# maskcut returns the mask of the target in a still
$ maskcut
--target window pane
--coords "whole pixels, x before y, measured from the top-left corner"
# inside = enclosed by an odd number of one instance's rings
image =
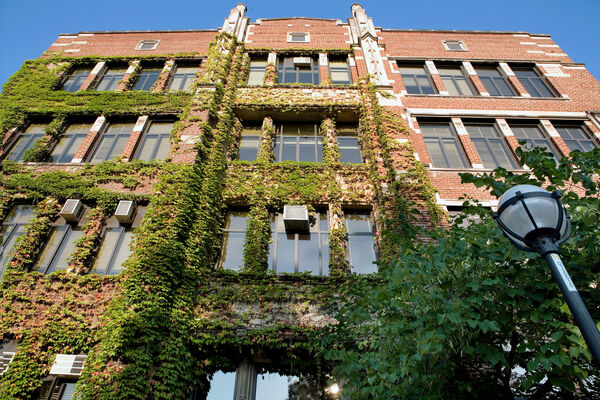
[[[255,69],[251,69],[249,73],[248,82],[249,85],[262,85],[264,80],[265,71],[263,70]]]
[[[86,136],[91,127],[89,124],[71,124],[66,130],[53,150],[51,156],[53,162],[71,162]]]
[[[245,232],[225,232],[223,238],[222,267],[226,269],[239,270],[244,265],[243,256],[243,250],[245,239]]]
[[[311,272],[312,275],[319,275],[319,241],[318,234],[314,233],[310,234],[298,234],[298,258],[299,272]]]
[[[112,91],[116,90],[120,82],[123,78],[127,68],[114,68],[108,70],[100,79],[96,87],[96,91]]]
[[[124,229],[120,227],[115,228],[107,228],[95,263],[93,272],[100,274],[106,274],[110,267],[111,262],[114,253],[117,248],[118,244],[121,234]]]
[[[20,237],[25,231],[25,225],[20,224],[15,226],[3,226],[3,234],[0,258],[0,278],[4,271],[6,265],[10,259],[11,252],[12,252],[16,243],[18,237]]]
[[[79,228],[72,228],[68,229],[60,246],[54,257],[48,270],[46,273],[50,273],[61,269],[65,269],[68,265],[67,259],[72,255],[75,249],[75,242],[82,237],[84,232]]]
[[[277,239],[277,264],[275,270],[278,273],[294,273],[295,258],[295,234],[279,233]]]
[[[6,159],[17,162],[22,161],[26,151],[33,146],[38,139],[42,138],[45,134],[45,124],[32,124],[27,128],[25,132],[19,134],[16,139],[14,143],[8,153]]]
[[[61,386],[63,386],[63,391],[61,396],[59,400],[73,400],[74,398],[75,387],[76,383],[65,383]]]
[[[58,248],[65,233],[70,227],[66,225],[61,225],[63,226],[54,227],[51,232],[38,259],[38,263],[35,269],[40,272],[45,273],[47,267],[49,266],[52,259]]]
[[[375,258],[373,237],[369,235],[360,235],[348,234],[348,249],[353,273],[364,274],[377,272],[377,266],[374,264]]]
[[[107,273],[114,275],[119,273],[123,270],[123,265],[132,253],[130,246],[133,240],[133,230],[134,229],[130,228],[125,230],[124,234],[123,234],[119,243],[110,269]]]
[[[239,160],[252,161],[256,160],[258,153],[259,146],[260,142],[260,136],[252,135],[243,135],[241,139],[238,158]]]
[[[207,395],[206,400],[232,400],[234,397],[234,391],[236,380],[236,373],[232,372],[226,373],[219,371],[215,373],[210,381],[210,389]]]
[[[434,167],[445,168],[466,168],[467,166],[465,159],[456,136],[448,123],[441,124],[423,123],[421,128],[426,146]]]
[[[562,125],[555,124],[554,126],[560,135],[565,141],[571,151],[578,150],[583,152],[592,150],[597,147],[594,141],[592,140],[583,127],[574,125]]]
[[[148,91],[151,90],[159,75],[160,75],[161,69],[143,69],[139,76],[133,89],[134,90]]]
[[[289,386],[288,377],[277,373],[258,374],[256,388],[256,399],[265,400],[288,400],[288,388]]]
[[[71,73],[63,84],[62,90],[70,92],[74,92],[78,90],[84,82],[88,76],[91,71],[89,68],[80,68],[72,71]]]
[[[92,163],[105,161],[121,155],[128,140],[133,130],[134,124],[126,123],[112,123],[100,138],[95,150],[90,160]]]

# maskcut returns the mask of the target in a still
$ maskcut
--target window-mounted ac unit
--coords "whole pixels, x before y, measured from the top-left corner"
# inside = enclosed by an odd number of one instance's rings
[[[285,205],[283,215],[284,224],[286,231],[292,231],[309,232],[309,219],[308,208],[305,206],[301,206]]]
[[[303,67],[310,67],[311,65],[312,59],[309,57],[294,57],[293,60],[294,66]]]
[[[57,354],[55,361],[50,370],[50,375],[66,377],[76,377],[80,376],[84,367],[87,355],[77,355]]]
[[[63,207],[60,212],[60,215],[68,222],[77,223],[81,217],[83,213],[84,209],[81,200],[75,199],[68,199],[65,203]]]
[[[129,200],[121,200],[119,202],[114,215],[121,224],[132,224],[135,218],[136,210],[136,206],[135,201]]]
[[[0,342],[0,376],[2,376],[7,370],[11,361],[13,360],[16,350],[16,343],[12,341]]]

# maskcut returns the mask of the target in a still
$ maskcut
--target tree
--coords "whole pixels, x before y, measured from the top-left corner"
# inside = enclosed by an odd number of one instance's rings
[[[520,251],[505,239],[488,211],[475,203],[448,229],[438,229],[418,233],[427,235],[428,240],[417,241],[415,236],[402,249],[400,258],[380,267],[382,279],[374,285],[351,285],[337,309],[339,324],[325,341],[328,357],[337,364],[334,373],[344,384],[344,393],[353,399],[478,399],[510,399],[524,397],[532,399],[575,398],[600,399],[600,380],[591,360],[591,356],[545,263],[537,254]],[[462,181],[488,188],[498,197],[509,187],[526,183],[544,186],[550,191],[562,190],[564,203],[572,217],[573,231],[570,239],[560,247],[563,260],[595,321],[600,321],[600,291],[598,287],[600,267],[600,186],[597,179],[600,169],[600,149],[585,154],[575,151],[557,164],[549,153],[537,148],[529,152],[517,151],[522,163],[531,167],[531,174],[515,174],[500,168],[491,173],[478,176],[463,174]],[[477,215],[481,220],[466,227],[461,226],[466,215]],[[334,347],[342,338],[347,345]]]

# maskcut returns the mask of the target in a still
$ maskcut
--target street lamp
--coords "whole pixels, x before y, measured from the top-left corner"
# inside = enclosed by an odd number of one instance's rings
[[[570,218],[562,206],[559,192],[550,193],[539,187],[531,185],[518,185],[508,190],[499,198],[498,209],[493,215],[506,237],[518,248],[527,251],[537,252],[546,260],[559,287],[598,367],[600,367],[600,334],[570,277],[559,255],[558,246],[568,238],[571,229]]]

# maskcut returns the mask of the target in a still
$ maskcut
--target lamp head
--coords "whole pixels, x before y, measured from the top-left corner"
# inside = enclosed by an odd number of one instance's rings
[[[560,200],[559,192],[550,193],[539,187],[531,185],[518,185],[506,191],[499,199],[498,211],[493,214],[505,236],[517,247],[526,251],[535,251],[545,254],[558,251],[557,245],[563,242],[568,238],[570,231],[570,218],[564,209]]]

